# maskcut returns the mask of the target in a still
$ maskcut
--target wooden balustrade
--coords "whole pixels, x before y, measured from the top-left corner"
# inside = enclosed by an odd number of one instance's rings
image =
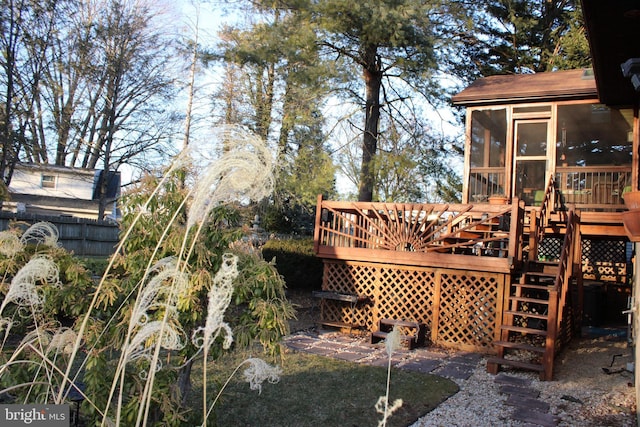
[[[575,167],[557,167],[555,179],[557,192],[556,209],[565,209],[574,208],[584,210],[621,210],[625,209],[623,197],[625,192],[631,190],[631,166],[605,166]]]
[[[323,258],[344,259],[357,261],[390,262],[408,265],[424,266],[437,265],[445,267],[470,269],[484,271],[509,272],[521,260],[520,229],[524,212],[517,199],[510,205],[470,204],[415,204],[327,201],[319,197],[317,209],[315,232],[316,253]]]
[[[621,166],[606,165],[602,166],[557,166],[553,174],[556,183],[553,210],[566,210],[573,208],[583,211],[615,211],[624,209],[624,193],[631,190],[632,184],[632,174],[630,165]],[[469,203],[485,203],[493,194],[510,194],[509,189],[505,187],[506,177],[504,168],[497,168],[474,168],[470,171],[467,191]],[[529,195],[537,207],[541,204],[541,200],[537,199],[537,195]]]

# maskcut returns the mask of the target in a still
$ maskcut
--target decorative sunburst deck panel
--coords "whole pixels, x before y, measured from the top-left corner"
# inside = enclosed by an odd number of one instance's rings
[[[420,266],[435,266],[509,273],[521,259],[521,231],[524,210],[516,199],[512,205],[422,204],[369,203],[336,202],[319,200],[315,231],[316,252],[321,258],[379,262]]]

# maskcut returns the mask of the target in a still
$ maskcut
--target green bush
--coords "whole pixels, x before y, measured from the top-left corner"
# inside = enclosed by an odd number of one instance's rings
[[[102,276],[106,270],[109,263],[110,259],[109,257],[79,257],[79,262],[94,276]]]
[[[277,270],[284,278],[289,289],[320,289],[322,282],[323,265],[321,259],[316,257],[313,250],[313,239],[309,238],[291,238],[287,239],[274,239],[268,240],[262,248],[262,253],[265,260],[270,261],[275,257],[275,266]]]

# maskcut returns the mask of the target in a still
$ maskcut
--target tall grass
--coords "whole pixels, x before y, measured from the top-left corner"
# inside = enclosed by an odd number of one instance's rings
[[[232,347],[235,334],[245,346],[254,338],[272,352],[274,341],[287,330],[287,320],[294,315],[291,306],[285,302],[282,279],[272,265],[261,260],[251,247],[223,236],[222,229],[228,218],[216,211],[223,205],[259,200],[269,195],[273,187],[271,155],[262,140],[237,128],[223,128],[216,137],[223,145],[215,156],[213,147],[189,146],[177,158],[149,192],[138,195],[130,205],[119,245],[100,279],[94,284],[89,273],[58,245],[58,230],[49,223],[38,223],[23,231],[18,227],[0,233],[0,264],[4,297],[0,306],[0,327],[4,333],[0,351],[0,395],[11,397],[15,403],[66,403],[72,390],[80,391],[88,405],[92,425],[111,426],[180,425],[198,419],[197,423],[205,427],[229,380],[212,396],[207,395],[210,361]],[[231,376],[242,370],[250,389],[261,393],[263,382],[278,382],[282,370],[252,356],[237,366]],[[385,397],[381,396],[374,408],[383,416],[378,426],[385,426],[389,417],[402,405],[401,399],[389,403],[391,356],[400,344],[400,332],[394,328],[385,341],[389,362]],[[202,412],[197,416],[182,405],[192,362],[202,360]],[[86,390],[78,386],[83,380]]]
[[[133,207],[132,219],[102,277],[92,288],[91,299],[53,314],[45,309],[47,300],[63,292],[70,297],[77,298],[72,287],[86,281],[82,271],[73,269],[57,245],[57,230],[49,224],[42,223],[28,229],[20,236],[17,229],[0,233],[0,258],[5,275],[3,282],[5,296],[0,307],[0,325],[5,333],[0,380],[6,394],[21,398],[24,403],[64,403],[82,375],[94,385],[83,392],[96,424],[147,426],[162,419],[166,425],[176,425],[184,420],[184,414],[172,411],[176,398],[171,396],[176,372],[198,357],[204,361],[202,425],[206,425],[215,397],[211,402],[206,393],[207,375],[206,363],[212,350],[217,353],[232,346],[234,332],[225,319],[235,289],[234,281],[238,276],[238,255],[226,252],[219,261],[217,271],[211,280],[209,272],[194,268],[191,261],[201,249],[199,241],[212,235],[206,234],[213,211],[221,205],[261,199],[271,193],[273,186],[273,163],[268,147],[258,138],[237,127],[219,129],[216,139],[223,147],[188,146],[175,160],[145,201]],[[131,272],[126,251],[129,239],[141,238],[135,233],[150,231],[138,225],[156,205],[161,192],[171,176],[187,169],[198,171],[195,175],[182,174],[186,195],[166,217],[168,222],[155,224],[158,237],[153,248],[146,248],[147,263],[140,266],[141,272]],[[252,358],[245,375],[252,388],[259,391],[263,380],[276,381],[280,371]],[[17,322],[26,336],[11,349],[7,340]],[[125,288],[126,279],[121,279],[123,265],[128,276],[141,278],[129,288]],[[72,316],[76,319],[72,329],[56,322],[59,318]],[[57,260],[65,260],[65,283],[61,282]],[[198,291],[208,294],[205,312],[198,302]],[[177,354],[187,355],[178,365],[174,361]],[[181,230],[182,236],[176,240],[175,229]],[[285,318],[292,315],[283,305]],[[175,252],[167,257],[167,246]],[[99,387],[101,377],[107,387]],[[81,304],[82,312],[74,312]]]
[[[400,328],[394,326],[391,332],[387,336],[385,340],[385,349],[388,357],[387,372],[386,391],[385,395],[379,398],[375,406],[377,412],[384,416],[377,426],[382,427],[386,427],[388,419],[395,411],[401,407],[403,403],[402,399],[396,399],[390,406],[389,401],[391,378],[392,356],[395,351],[401,347],[402,335]]]

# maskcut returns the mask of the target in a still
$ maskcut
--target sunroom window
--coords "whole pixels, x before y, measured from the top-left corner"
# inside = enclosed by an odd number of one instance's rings
[[[566,204],[591,205],[596,208],[603,208],[607,205],[621,205],[623,201],[623,193],[631,188],[632,136],[633,113],[632,109],[615,109],[599,104],[579,104],[577,105],[559,105],[557,115],[556,152],[556,179],[563,200]]]
[[[507,118],[506,109],[496,109],[492,110],[477,110],[472,113],[472,123],[469,160],[470,170],[468,185],[469,201],[474,202],[485,202],[492,194],[505,194],[505,161],[507,134]]]

